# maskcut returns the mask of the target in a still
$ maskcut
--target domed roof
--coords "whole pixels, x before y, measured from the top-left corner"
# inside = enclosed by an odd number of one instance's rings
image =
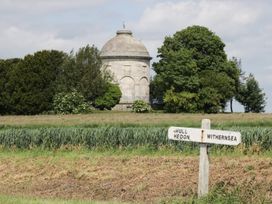
[[[124,29],[122,30],[118,30],[116,34],[118,34],[117,35],[108,41],[103,47],[101,51],[101,57],[102,59],[111,58],[118,58],[122,57],[135,58],[152,59],[151,58],[145,46],[141,42],[137,40],[132,36],[132,32],[129,30]]]

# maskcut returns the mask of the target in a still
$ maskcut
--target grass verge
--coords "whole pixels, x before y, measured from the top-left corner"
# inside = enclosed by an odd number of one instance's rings
[[[69,200],[51,199],[32,198],[15,196],[4,195],[0,195],[0,203],[3,204],[124,204],[126,203],[116,202],[106,202],[92,201],[74,200]]]
[[[92,150],[82,147],[72,147],[69,149],[65,149],[49,150],[38,148],[30,149],[21,149],[13,148],[15,149],[5,148],[0,148],[0,158],[27,158],[50,157],[55,158],[78,159],[86,157],[89,157],[93,159],[104,157],[113,157],[128,158],[140,156],[145,157],[190,157],[199,155],[199,151],[197,148],[193,150],[189,151],[182,151],[171,148],[164,147],[157,149],[155,149],[145,146],[135,148],[117,149],[96,149]],[[245,156],[255,158],[272,158],[272,151],[265,151],[258,153],[250,152],[246,154],[238,149],[233,151],[233,150],[224,149],[222,150],[214,149],[209,150],[209,155],[214,158],[221,157],[227,157],[236,158]]]
[[[0,116],[0,128],[11,127],[27,127],[31,128],[44,127],[65,127],[69,126],[92,127],[96,127],[102,125],[107,125],[123,127],[154,126],[160,127],[177,126],[200,127],[202,119],[206,118],[210,119],[213,127],[247,126],[270,127],[272,126],[272,114],[237,113],[231,114],[184,114],[152,113],[140,114],[128,112],[99,112],[85,115],[48,115],[26,116]]]

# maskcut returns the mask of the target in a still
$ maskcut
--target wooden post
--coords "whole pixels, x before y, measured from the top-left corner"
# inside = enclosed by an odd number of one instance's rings
[[[209,181],[209,164],[208,149],[208,145],[204,143],[200,143],[200,154],[199,169],[199,173],[198,192],[198,197],[201,197],[207,194],[208,193]],[[210,129],[210,124],[211,124],[209,119],[203,119],[202,121],[201,128],[204,129]]]
[[[203,119],[202,121],[201,128],[172,127],[169,127],[168,132],[168,138],[172,140],[184,141],[189,142],[196,142],[200,143],[200,148],[199,171],[198,193],[198,197],[202,197],[208,193],[209,185],[209,161],[208,148],[208,144],[216,144],[233,145],[237,145],[241,143],[241,133],[232,131],[212,130],[210,129],[211,123],[209,119]]]

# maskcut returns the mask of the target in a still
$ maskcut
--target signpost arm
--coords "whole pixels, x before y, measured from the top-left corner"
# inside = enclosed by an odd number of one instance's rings
[[[202,143],[200,143],[200,154],[199,169],[199,173],[198,192],[198,197],[201,197],[207,194],[208,193],[209,179],[209,165],[208,148],[208,144]],[[202,121],[201,128],[204,129],[210,129],[210,125],[211,123],[209,119],[203,119]]]

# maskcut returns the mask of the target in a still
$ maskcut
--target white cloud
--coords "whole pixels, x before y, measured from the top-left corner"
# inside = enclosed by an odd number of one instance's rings
[[[157,3],[153,6],[146,9],[137,24],[136,28],[146,33],[152,33],[153,35],[157,35],[163,32],[165,34],[172,34],[176,31],[195,24],[206,26],[221,36],[225,36],[229,40],[234,38],[241,34],[246,35],[249,27],[254,27],[256,23],[262,14],[263,5],[259,5],[256,3],[251,3],[248,1],[241,1],[227,0],[223,1],[205,0],[187,0],[176,2],[169,1]]]
[[[50,12],[58,10],[74,9],[88,6],[89,7],[96,6],[103,3],[108,0],[75,0],[77,1],[71,0],[20,0],[2,0],[1,3],[0,11],[5,11],[10,10],[14,12],[20,11],[22,12],[26,11],[31,12]]]
[[[72,49],[76,50],[80,47],[82,47],[88,44],[94,44],[95,39],[99,39],[104,35],[99,36],[95,36],[83,35],[77,37],[64,39],[66,38],[59,37],[57,32],[53,32],[49,30],[48,32],[32,30],[29,30],[22,28],[14,26],[10,26],[5,29],[0,31],[0,46],[1,44],[0,54],[1,58],[23,57],[27,54],[30,54],[40,50],[47,49],[52,49],[61,50],[67,52],[71,51]]]
[[[246,6],[244,1],[219,1],[207,0],[191,1],[188,0],[179,2],[167,1],[158,3],[153,6],[146,9],[140,19],[136,24],[135,29],[144,34],[148,40],[152,40],[159,39],[163,40],[165,35],[171,35],[177,31],[191,25],[201,25],[209,27],[213,31],[220,36],[221,36],[226,44],[231,56],[237,56],[242,57],[243,51],[239,50],[239,47],[231,46],[226,43],[232,43],[236,41],[239,41],[241,36],[246,37],[249,35],[248,30],[249,27],[253,27],[258,20],[261,14],[261,7],[258,5],[250,6]],[[157,47],[161,46],[157,43]],[[154,52],[152,47],[152,52]]]
[[[0,32],[0,40],[1,48],[0,53],[1,57],[7,57],[5,58],[14,57],[22,57],[26,54],[42,49],[50,48],[52,46],[52,42],[55,41],[54,46],[55,47],[57,47],[57,43],[59,46],[59,40],[54,38],[54,34],[50,33],[39,33],[22,29],[18,27],[14,26],[6,27],[6,28]]]

